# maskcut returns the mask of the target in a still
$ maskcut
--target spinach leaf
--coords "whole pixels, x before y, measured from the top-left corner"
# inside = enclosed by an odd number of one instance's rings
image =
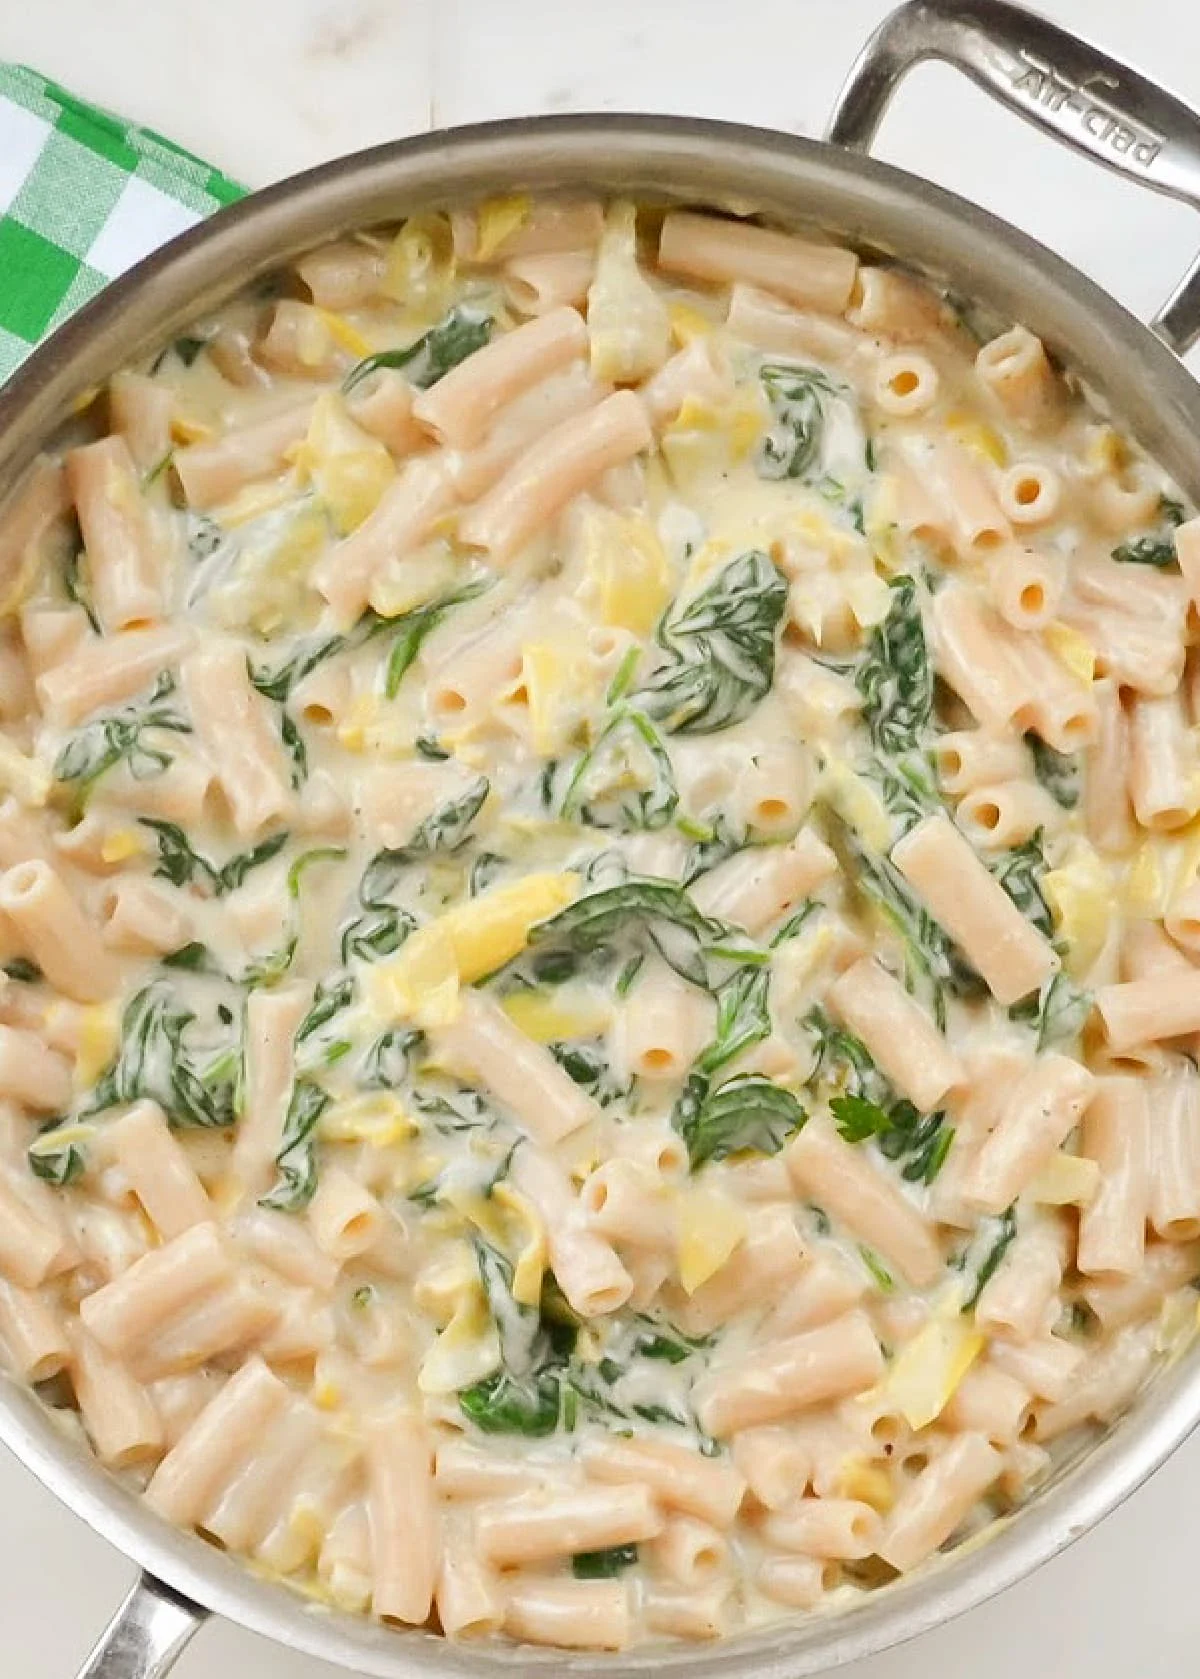
[[[594,742],[578,761],[560,803],[560,815],[567,821],[576,817],[594,827],[616,826],[637,830],[656,830],[670,823],[678,805],[679,794],[671,760],[659,733],[644,712],[624,704],[615,711]]]
[[[101,626],[93,604],[87,579],[80,565],[86,554],[81,546],[74,546],[63,562],[62,580],[64,592],[71,603],[79,606],[84,612],[92,629],[97,635],[102,634]]]
[[[537,1309],[518,1303],[512,1296],[513,1268],[507,1259],[487,1243],[476,1239],[475,1254],[483,1288],[499,1340],[503,1369],[459,1393],[460,1408],[483,1432],[543,1436],[557,1431],[564,1414],[564,1382],[560,1354]]]
[[[616,1578],[626,1568],[636,1565],[638,1558],[638,1546],[632,1543],[597,1551],[576,1553],[572,1559],[572,1572],[575,1579],[592,1580]]]
[[[417,1028],[390,1028],[380,1035],[369,1048],[364,1058],[360,1080],[362,1088],[396,1090],[408,1075],[412,1053],[424,1043],[424,1034]]]
[[[139,823],[153,831],[157,838],[159,857],[154,873],[177,886],[194,884],[207,895],[221,896],[239,887],[252,870],[272,860],[286,845],[290,836],[287,830],[276,833],[246,852],[236,854],[221,865],[214,864],[195,850],[181,828],[176,824],[154,818],[139,817]]]
[[[317,1187],[317,1172],[315,1155],[316,1127],[330,1100],[329,1094],[312,1079],[302,1078],[295,1082],[284,1123],[281,1149],[275,1158],[279,1173],[275,1186],[259,1200],[261,1206],[288,1212],[302,1211],[311,1201]]]
[[[774,1155],[805,1122],[808,1116],[793,1094],[761,1074],[738,1074],[713,1090],[704,1074],[691,1074],[673,1112],[671,1122],[687,1144],[692,1172],[710,1160],[719,1160],[739,1150],[749,1150]]]
[[[193,1012],[177,1004],[167,986],[155,982],[134,995],[122,1015],[120,1045],[113,1061],[97,1081],[84,1111],[90,1113],[143,1099],[153,1100],[162,1108],[171,1126],[180,1127],[220,1128],[234,1124],[240,1054],[225,1053],[204,1069],[199,1068],[185,1038],[196,1017]]]
[[[1064,809],[1076,808],[1080,795],[1081,760],[1077,754],[1062,754],[1047,745],[1037,734],[1030,732],[1024,738],[1032,756],[1035,775],[1038,781]]]
[[[765,1038],[771,1030],[769,1003],[769,968],[744,967],[737,972],[717,991],[718,1012],[714,1039],[702,1053],[694,1066],[697,1072],[710,1077],[732,1060]]]
[[[303,645],[284,662],[273,670],[250,668],[250,678],[253,686],[265,697],[281,704],[288,699],[294,688],[322,663],[351,645],[351,637],[346,635],[330,635],[314,639]],[[387,622],[372,616],[371,627],[377,634]]]
[[[896,1288],[895,1279],[874,1250],[865,1244],[858,1244],[857,1250],[864,1265],[881,1292],[885,1294],[894,1293]]]
[[[682,884],[686,887],[730,857],[747,848],[751,842],[747,834],[734,828],[723,812],[718,812],[710,827],[689,823],[686,828],[682,820],[676,825],[694,842],[682,870]]]
[[[804,478],[817,462],[822,444],[828,399],[836,394],[836,388],[820,368],[783,363],[764,363],[759,370],[759,378],[774,418],[774,425],[764,438],[756,460],[758,476],[769,479]]]
[[[1174,531],[1184,521],[1185,513],[1181,503],[1164,495],[1160,498],[1159,509],[1160,524],[1157,530],[1146,536],[1121,544],[1113,549],[1111,556],[1114,561],[1148,566],[1158,569],[1164,569],[1178,563]]]
[[[873,630],[865,652],[855,671],[855,684],[863,698],[863,716],[877,750],[893,753],[915,748],[929,723],[933,704],[933,675],[928,653],[916,583],[910,575],[891,579],[892,598],[886,618]]]
[[[514,1434],[534,1438],[547,1436],[557,1431],[564,1411],[564,1386],[561,1372],[549,1370],[520,1381],[512,1377],[505,1371],[499,1371],[461,1391],[457,1397],[463,1414],[483,1432],[491,1434]]]
[[[1022,915],[1049,939],[1053,936],[1053,921],[1042,887],[1047,865],[1043,851],[1041,829],[1020,846],[998,854],[988,862],[990,870]]]
[[[286,879],[290,927],[282,945],[276,950],[250,964],[238,982],[247,987],[268,986],[277,982],[290,968],[299,942],[300,930],[297,908],[299,901],[301,881],[306,871],[315,863],[343,860],[347,854],[344,848],[327,846],[308,850],[297,857],[289,869]]]
[[[379,352],[359,361],[343,380],[342,391],[347,394],[378,369],[405,369],[409,382],[424,390],[432,386],[454,367],[489,342],[494,323],[492,318],[481,311],[457,304],[440,322],[407,347]]]
[[[766,553],[754,549],[727,564],[705,588],[662,622],[657,636],[670,661],[654,672],[636,698],[640,709],[671,732],[703,734],[719,731],[745,719],[769,692],[774,679],[777,632],[787,601],[787,583]]]
[[[415,749],[420,756],[432,761],[445,761],[449,759],[451,754],[448,750],[442,747],[434,736],[418,736],[415,741]]]
[[[192,732],[189,721],[163,702],[175,691],[175,680],[169,671],[161,672],[143,708],[134,705],[91,722],[68,738],[55,761],[54,774],[58,781],[79,783],[82,793],[88,790],[108,771],[124,760],[133,779],[148,779],[164,771],[173,760],[165,750],[144,740],[145,731],[156,730],[185,734]]]
[[[3,972],[11,979],[16,982],[30,984],[40,983],[43,978],[42,970],[34,963],[25,957],[15,957],[3,964]]]
[[[763,965],[766,954],[749,946],[739,931],[701,913],[684,889],[673,882],[647,877],[632,877],[618,884],[583,896],[551,918],[532,927],[528,942],[537,951],[565,950],[568,954],[583,955],[611,948],[619,938],[645,938],[680,976],[705,989],[716,990],[716,965],[721,961]]]
[[[1077,1040],[1091,1011],[1093,1000],[1091,994],[1075,986],[1065,972],[1059,970],[1035,993],[1013,1005],[1008,1011],[1010,1018],[1032,1027],[1036,1034],[1036,1047],[1038,1052]]]
[[[901,1175],[906,1181],[932,1183],[945,1162],[956,1135],[941,1110],[924,1116],[912,1103],[898,1096],[860,1039],[844,1029],[833,1025],[818,1005],[801,1022],[815,1038],[815,1063],[807,1083],[810,1090],[837,1085],[837,1094],[830,1097],[829,1106],[841,1137],[853,1146],[873,1139],[886,1159],[901,1163]]]
[[[280,715],[280,732],[284,750],[291,763],[291,779],[293,790],[300,791],[308,777],[308,758],[307,749],[301,729],[293,717],[285,709],[281,708]]]
[[[395,699],[404,676],[415,660],[425,640],[435,631],[454,608],[478,597],[491,586],[490,580],[477,579],[385,622],[393,637],[385,667],[384,688],[387,699]]]
[[[189,512],[186,517],[186,542],[189,558],[198,564],[209,559],[218,551],[225,539],[226,533],[212,517],[206,514]]]
[[[78,1125],[53,1119],[31,1143],[27,1151],[27,1160],[33,1175],[56,1187],[63,1187],[78,1180],[86,1171],[86,1161]]]
[[[296,1045],[301,1045],[311,1038],[352,1003],[355,993],[355,982],[349,974],[324,978],[318,981],[314,989],[313,1001],[307,1013],[296,1030],[294,1041]]]
[[[965,1313],[974,1308],[987,1284],[995,1273],[1017,1233],[1015,1206],[1010,1206],[995,1223],[999,1226],[993,1241],[977,1270],[971,1292],[961,1309]]]

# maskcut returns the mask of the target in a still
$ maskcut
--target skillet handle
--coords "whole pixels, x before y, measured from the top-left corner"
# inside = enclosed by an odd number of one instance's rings
[[[845,81],[825,132],[828,141],[867,153],[892,96],[906,73],[920,62],[934,58],[952,65],[1015,113],[1078,152],[1145,187],[1200,208],[1200,112],[1132,68],[1035,13],[1003,0],[907,0],[883,22],[866,44]],[[1200,336],[1200,256],[1150,325],[1157,335],[1181,356]]]
[[[207,1617],[207,1611],[181,1596],[149,1574],[142,1573],[96,1645],[77,1679],[164,1679],[191,1638]]]

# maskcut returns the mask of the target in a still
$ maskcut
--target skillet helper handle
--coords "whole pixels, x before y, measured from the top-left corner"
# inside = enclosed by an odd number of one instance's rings
[[[861,52],[841,90],[826,131],[827,140],[866,154],[898,84],[913,66],[931,58],[952,65],[1016,114],[1078,152],[1145,187],[1200,208],[1200,113],[1142,74],[1039,15],[1004,0],[909,0],[884,20]],[[1180,355],[1200,337],[1200,256],[1151,323],[1152,330]]]
[[[164,1679],[191,1638],[207,1617],[207,1612],[148,1574],[141,1574],[79,1673],[78,1679]]]

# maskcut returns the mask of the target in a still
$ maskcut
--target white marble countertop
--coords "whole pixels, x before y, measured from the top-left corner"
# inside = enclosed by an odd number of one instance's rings
[[[661,110],[727,117],[818,134],[843,73],[887,6],[884,0],[534,0],[209,0],[201,7],[175,0],[7,0],[0,8],[0,58],[26,62],[99,102],[151,124],[251,185],[261,184],[343,152],[438,125],[530,112],[597,109]],[[845,1679],[922,1679],[929,1674],[971,1673],[972,1679],[1173,1679],[1195,1670],[1200,1620],[1190,1529],[1200,1505],[1200,1441],[1191,1442],[1119,1512],[1053,1564],[991,1604],[899,1651],[844,1669]],[[1028,133],[940,66],[918,71],[881,133],[880,153],[973,197],[1054,246],[1145,316],[1162,300],[1196,249],[1195,224],[1184,208],[1139,192]],[[5,1679],[68,1679],[131,1577],[126,1562],[51,1499],[15,1461],[0,1451],[0,1674]],[[1200,106],[1200,8],[1185,0],[1041,0],[1042,9],[1160,77]],[[330,1679],[334,1670],[270,1646],[226,1624],[206,1627],[178,1665],[180,1679]]]

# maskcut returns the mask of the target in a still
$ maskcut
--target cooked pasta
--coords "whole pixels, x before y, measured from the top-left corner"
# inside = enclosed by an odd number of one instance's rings
[[[98,1457],[160,1512],[321,1602],[458,1639],[504,1637],[583,1650],[714,1636],[856,1598],[1005,1515],[1193,1333],[1200,1230],[1200,757],[1195,716],[1195,530],[1176,491],[1020,325],[981,345],[934,288],[813,237],[688,211],[514,196],[333,242],[114,380],[0,514],[5,598],[0,690],[0,1359],[77,1416]]]

